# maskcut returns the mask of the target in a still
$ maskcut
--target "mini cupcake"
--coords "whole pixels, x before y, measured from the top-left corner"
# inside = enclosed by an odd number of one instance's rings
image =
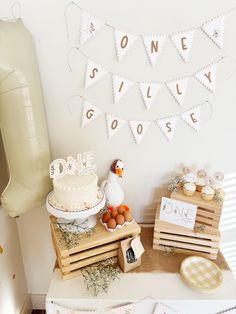
[[[196,185],[193,183],[185,183],[183,187],[183,191],[184,195],[189,196],[193,196],[196,190]]]
[[[195,185],[197,178],[197,176],[193,173],[188,173],[184,175],[183,178],[184,182],[187,183],[194,183]]]
[[[221,196],[224,196],[224,193],[223,186],[219,183],[214,182],[216,183],[213,185],[214,191],[215,189],[215,194],[217,194]]]
[[[206,186],[202,188],[201,192],[201,196],[203,200],[205,200],[209,201],[213,199],[214,198],[215,190],[210,186]]]
[[[205,178],[198,177],[196,183],[196,190],[199,192],[201,192],[202,188],[206,185]]]

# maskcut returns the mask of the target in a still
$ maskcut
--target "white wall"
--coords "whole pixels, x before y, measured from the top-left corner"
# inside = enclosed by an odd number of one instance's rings
[[[133,209],[139,221],[153,219],[155,210],[155,202],[161,193],[157,191],[166,181],[168,176],[175,171],[180,163],[194,164],[229,173],[235,171],[235,160],[236,154],[233,139],[236,130],[235,117],[236,112],[235,101],[236,96],[235,81],[236,73],[228,78],[235,68],[235,63],[229,58],[225,58],[219,65],[218,69],[216,94],[212,94],[192,79],[186,97],[187,108],[207,100],[212,102],[214,110],[212,118],[203,126],[198,135],[181,121],[178,125],[172,143],[168,143],[156,126],[152,125],[140,146],[135,144],[128,126],[120,130],[111,141],[107,141],[105,119],[101,117],[86,128],[79,128],[81,112],[81,100],[75,99],[71,102],[72,116],[69,112],[68,105],[70,97],[76,94],[81,94],[100,108],[128,119],[150,119],[154,117],[180,113],[181,109],[164,87],[156,99],[156,104],[146,113],[138,89],[134,88],[116,105],[112,105],[112,91],[111,80],[109,75],[85,92],[83,86],[86,64],[84,56],[73,50],[70,55],[70,63],[74,72],[69,71],[67,60],[68,49],[64,13],[68,1],[44,0],[38,1],[22,0],[22,18],[34,36],[37,48],[46,108],[52,153],[52,158],[73,155],[79,152],[93,149],[96,153],[99,177],[103,177],[107,172],[111,161],[118,157],[123,159],[127,165],[123,181],[126,201]],[[93,60],[111,71],[138,81],[161,81],[175,78],[190,74],[224,55],[230,55],[236,58],[235,23],[236,10],[227,16],[224,49],[220,50],[200,31],[197,32],[189,62],[184,64],[170,41],[165,45],[163,52],[154,68],[150,67],[141,39],[137,41],[125,59],[119,64],[116,60],[112,30],[106,27],[93,39],[81,48]],[[236,0],[220,1],[222,0],[194,1],[183,0],[175,1],[168,0],[162,1],[150,0],[146,1],[128,0],[113,1],[105,0],[96,1],[88,0],[81,0],[80,5],[90,13],[102,18],[119,29],[135,33],[168,33],[200,25],[204,21],[228,10],[236,4]],[[46,293],[55,257],[52,249],[46,209],[34,209],[20,217],[18,224],[29,291],[36,294]],[[70,7],[67,12],[72,38],[78,35],[80,12],[76,7]],[[8,0],[1,0],[0,11],[2,16],[9,16],[10,4]],[[209,112],[205,112],[202,119],[206,119]]]

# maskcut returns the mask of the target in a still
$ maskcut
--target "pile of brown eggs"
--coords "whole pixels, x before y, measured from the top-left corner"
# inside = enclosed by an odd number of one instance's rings
[[[131,222],[133,219],[131,212],[131,211],[128,206],[124,205],[120,205],[119,207],[115,208],[110,211],[105,212],[102,217],[102,222],[107,224],[107,227],[110,229],[115,229],[117,226],[118,225],[122,226],[125,222]]]

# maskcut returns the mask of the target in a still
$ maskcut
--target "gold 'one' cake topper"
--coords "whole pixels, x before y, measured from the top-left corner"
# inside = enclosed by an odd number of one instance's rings
[[[78,175],[87,175],[96,172],[97,168],[95,161],[94,153],[95,152],[92,151],[88,152],[84,152],[80,154],[77,155],[77,159],[75,159],[71,156],[67,156],[67,160],[61,159],[57,159],[53,161],[50,165],[49,170],[50,178],[60,178],[66,175],[66,174],[73,175],[77,174]]]

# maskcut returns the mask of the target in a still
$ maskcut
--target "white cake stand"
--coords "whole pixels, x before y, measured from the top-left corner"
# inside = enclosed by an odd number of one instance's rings
[[[105,206],[106,202],[105,196],[103,191],[99,187],[98,192],[96,199],[92,203],[88,204],[81,205],[81,206],[72,210],[69,210],[55,202],[53,190],[48,195],[46,201],[46,207],[49,213],[56,217],[57,217],[57,221],[61,228],[66,231],[76,233],[83,233],[96,226],[97,220],[96,214]]]

